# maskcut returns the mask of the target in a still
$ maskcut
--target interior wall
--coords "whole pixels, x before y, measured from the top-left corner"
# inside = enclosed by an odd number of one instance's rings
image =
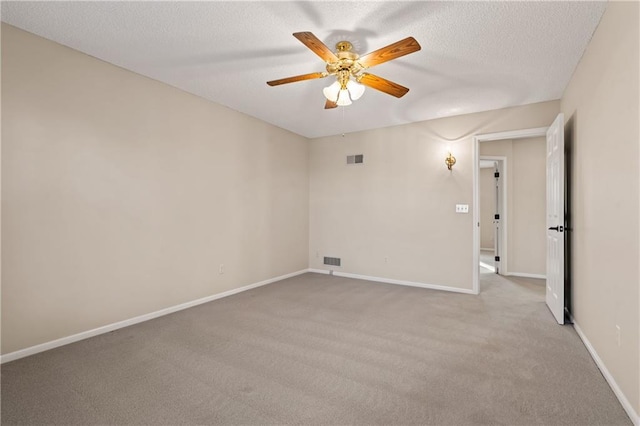
[[[486,141],[480,143],[480,155],[497,156],[503,156],[507,158],[507,262],[503,267],[503,271],[510,273],[541,275],[546,276],[546,138],[541,137],[512,140]]]
[[[640,229],[639,219],[640,165],[639,93],[640,7],[639,2],[609,2],[605,13],[562,98],[561,108],[565,116],[571,150],[572,210],[572,229],[571,233],[573,273],[572,292],[572,313],[576,321],[636,412],[640,414],[640,384],[639,251]],[[619,344],[616,325],[620,327]]]
[[[524,106],[446,118],[338,136],[313,139],[310,144],[310,267],[316,269],[333,269],[346,273],[471,290],[473,261],[473,187],[472,138],[477,134],[549,126],[559,111],[559,101]],[[342,258],[342,267],[323,266],[323,256],[333,256]],[[364,165],[346,165],[346,155],[364,154]],[[458,161],[451,172],[446,169],[444,159],[449,148]],[[455,204],[470,204],[469,214],[455,213]]]
[[[2,23],[2,248],[2,354],[307,268],[308,256],[308,142],[305,138]]]
[[[496,211],[495,202],[496,204],[496,187],[494,174],[495,168],[481,168],[479,174],[479,181],[480,225],[480,248],[493,250],[495,247],[495,226],[493,222]]]
[[[513,250],[509,259],[511,271],[546,276],[546,137],[534,138],[519,139],[514,141],[513,159],[511,163],[514,180],[514,187],[512,192],[513,208],[513,215],[510,219],[510,226],[514,233]]]

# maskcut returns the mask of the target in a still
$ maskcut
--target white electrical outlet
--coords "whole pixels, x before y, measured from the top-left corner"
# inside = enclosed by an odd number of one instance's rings
[[[220,264],[219,269],[219,274],[224,274],[224,264]]]
[[[619,325],[615,325],[616,329],[617,345],[620,346],[621,346],[621,328]]]
[[[469,205],[467,204],[456,204],[456,213],[468,213],[469,211]]]

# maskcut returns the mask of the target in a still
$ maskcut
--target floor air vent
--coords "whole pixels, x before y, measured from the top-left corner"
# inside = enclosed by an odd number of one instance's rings
[[[341,260],[340,258],[328,257],[324,257],[324,264],[327,265],[337,266],[341,266]]]
[[[347,158],[347,164],[362,164],[363,162],[363,154],[359,154],[357,155],[348,155]]]

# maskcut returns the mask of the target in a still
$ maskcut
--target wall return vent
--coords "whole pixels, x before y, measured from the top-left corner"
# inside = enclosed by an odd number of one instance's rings
[[[348,155],[347,158],[347,164],[363,164],[363,154],[359,154],[355,155]]]
[[[337,266],[341,266],[341,260],[340,258],[330,257],[324,257],[324,264],[326,265]]]

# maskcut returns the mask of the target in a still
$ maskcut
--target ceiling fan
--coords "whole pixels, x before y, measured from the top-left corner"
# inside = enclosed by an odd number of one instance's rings
[[[323,90],[326,100],[325,109],[329,109],[349,105],[361,96],[364,91],[364,85],[399,98],[405,95],[409,89],[396,83],[378,76],[365,72],[366,69],[420,50],[421,46],[413,37],[409,37],[360,57],[357,53],[352,51],[353,45],[347,41],[341,41],[336,44],[336,52],[334,53],[311,32],[300,32],[292,34],[317,55],[326,62],[326,71],[306,74],[266,82],[270,86],[275,86],[300,81],[322,78],[335,74],[337,81]]]

